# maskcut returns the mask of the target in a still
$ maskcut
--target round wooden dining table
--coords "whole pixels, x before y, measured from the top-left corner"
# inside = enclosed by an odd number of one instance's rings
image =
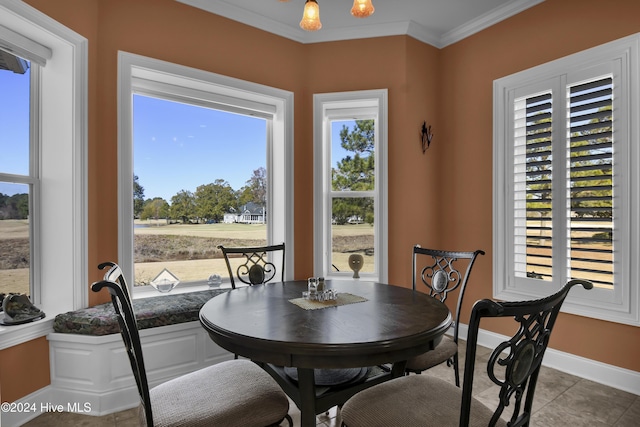
[[[450,311],[443,303],[425,294],[403,287],[354,279],[350,280],[328,280],[325,286],[338,292],[338,302],[323,303],[320,308],[310,307],[301,299],[303,291],[307,290],[307,281],[292,281],[238,288],[217,296],[205,303],[200,312],[200,321],[214,342],[228,351],[255,361],[269,371],[300,408],[302,427],[316,426],[316,415],[334,405],[343,403],[349,397],[364,388],[403,374],[407,359],[433,349],[452,322]],[[313,369],[368,367],[390,363],[394,366],[388,374],[323,396],[318,396]],[[298,368],[295,388],[269,366]]]

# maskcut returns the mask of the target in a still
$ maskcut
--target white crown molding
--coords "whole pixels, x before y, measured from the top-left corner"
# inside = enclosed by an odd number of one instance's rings
[[[390,36],[400,35],[404,35],[408,34],[409,29],[411,22],[409,21],[398,22],[352,27],[345,27],[338,29],[322,31],[311,33],[305,32],[305,37],[303,43],[316,43],[334,41],[351,40]]]
[[[178,2],[245,24],[298,42],[303,43],[311,43],[308,39],[309,33],[299,28],[280,23],[270,18],[223,1],[215,0],[175,0]]]
[[[515,0],[482,15],[442,35],[429,30],[424,26],[413,21],[407,21],[334,29],[326,29],[316,32],[307,32],[295,26],[283,24],[263,15],[245,9],[222,0],[175,0],[181,3],[204,10],[289,39],[304,44],[400,35],[407,35],[425,43],[440,48],[454,43],[538,4],[545,0]]]
[[[514,0],[514,1],[490,11],[454,29],[443,34],[440,39],[440,45],[435,47],[442,48],[459,41],[496,24],[521,12],[543,2],[545,0]]]
[[[428,30],[426,27],[413,21],[409,21],[408,29],[406,33],[407,35],[416,39],[422,42],[433,46],[441,49],[440,35],[436,32]]]

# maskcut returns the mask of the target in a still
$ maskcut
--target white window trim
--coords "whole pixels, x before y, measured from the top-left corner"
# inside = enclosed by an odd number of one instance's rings
[[[494,81],[494,85],[493,208],[493,247],[494,251],[493,266],[494,273],[493,298],[512,301],[545,296],[557,290],[561,284],[556,280],[549,284],[540,284],[537,279],[535,286],[516,286],[512,270],[513,256],[510,250],[513,236],[512,209],[513,191],[509,177],[513,169],[512,131],[510,126],[510,96],[519,88],[530,86],[565,75],[578,74],[590,68],[611,64],[611,68],[619,70],[619,81],[623,86],[614,93],[615,103],[624,107],[615,111],[625,125],[614,131],[619,146],[615,161],[621,168],[626,183],[616,191],[616,203],[625,215],[621,227],[617,228],[614,258],[617,271],[614,280],[616,289],[610,291],[599,289],[588,291],[580,289],[572,290],[562,308],[566,312],[625,324],[640,325],[640,228],[636,219],[640,216],[640,174],[636,165],[640,163],[640,95],[640,35],[636,34],[559,59]]]
[[[40,261],[40,271],[34,271],[33,303],[46,313],[46,319],[23,325],[8,327],[0,326],[0,350],[43,336],[50,332],[53,319],[56,314],[85,307],[88,302],[87,212],[88,56],[88,43],[86,39],[23,2],[14,0],[4,0],[0,6],[0,26],[36,44],[22,44],[18,38],[13,40],[19,47],[29,50],[30,46],[43,46],[44,50],[37,47],[34,53],[47,63],[41,71],[40,138],[40,163],[39,172],[41,192],[34,191],[34,196],[39,198],[39,223],[35,225],[38,244],[34,254]]]
[[[267,199],[269,212],[273,212],[267,226],[268,244],[284,242],[286,246],[285,273],[284,280],[292,279],[294,262],[293,219],[293,92],[286,91],[205,71],[121,51],[118,57],[118,129],[118,154],[119,176],[118,184],[119,204],[119,262],[131,287],[133,283],[133,199],[132,195],[133,181],[133,140],[132,105],[133,93],[140,93],[172,100],[182,100],[197,105],[216,106],[227,111],[249,113],[258,117],[269,118],[268,143],[272,148],[267,150],[267,166],[269,185]],[[141,292],[139,296],[143,297],[145,293]]]
[[[328,254],[331,236],[331,209],[328,196],[330,175],[330,119],[351,119],[357,113],[359,118],[369,110],[376,119],[375,176],[376,187],[374,209],[374,219],[375,234],[374,241],[377,272],[373,274],[360,272],[361,279],[386,283],[388,279],[388,107],[388,89],[373,90],[318,94],[314,94],[314,275],[329,278],[351,277],[352,272],[337,272],[333,271]],[[345,196],[349,197],[349,192],[345,192]]]

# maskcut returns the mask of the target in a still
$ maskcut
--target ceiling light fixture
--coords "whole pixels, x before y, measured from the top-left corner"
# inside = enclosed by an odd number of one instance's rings
[[[322,28],[320,20],[319,6],[316,0],[306,0],[303,13],[303,17],[299,24],[301,28],[307,31],[316,31]]]
[[[362,18],[368,17],[374,13],[375,9],[370,0],[354,0],[353,6],[351,10],[351,14],[355,17]]]
[[[320,15],[319,6],[317,0],[306,0],[304,8],[302,20],[300,22],[300,27],[307,31],[316,31],[322,28],[322,24],[320,21]],[[372,4],[372,0],[354,0],[353,6],[351,12],[352,16],[360,18],[365,18],[373,14],[375,10],[374,6]],[[287,2],[290,0],[278,0],[281,2]]]

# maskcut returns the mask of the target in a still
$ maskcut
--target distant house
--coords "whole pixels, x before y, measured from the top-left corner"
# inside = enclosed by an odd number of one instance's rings
[[[223,223],[234,223],[257,224],[266,224],[266,208],[260,205],[250,202],[236,209],[232,207],[229,212],[225,213],[223,219]]]

